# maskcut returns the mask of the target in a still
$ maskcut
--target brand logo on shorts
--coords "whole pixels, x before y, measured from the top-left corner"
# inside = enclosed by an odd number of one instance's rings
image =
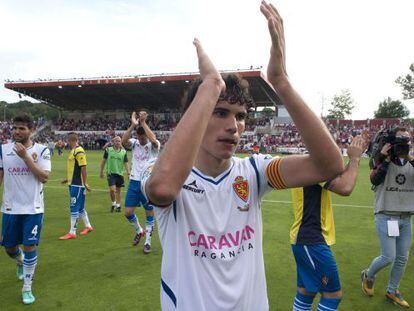
[[[406,179],[405,175],[401,174],[398,174],[395,179],[396,183],[400,185],[403,185],[406,181]]]
[[[327,285],[329,280],[328,277],[324,276],[323,275],[322,281],[323,285],[327,286],[325,285]]]
[[[245,202],[247,202],[249,194],[249,188],[248,181],[243,178],[242,176],[239,176],[235,178],[235,182],[233,184],[233,189],[239,198],[243,200]]]

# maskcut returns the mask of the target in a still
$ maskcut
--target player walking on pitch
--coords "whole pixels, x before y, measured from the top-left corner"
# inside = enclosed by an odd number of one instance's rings
[[[125,201],[125,215],[128,220],[134,227],[136,232],[133,243],[134,246],[138,245],[141,238],[146,234],[146,238],[143,250],[144,254],[149,254],[151,251],[151,239],[154,226],[154,215],[153,206],[151,206],[141,192],[141,178],[142,172],[149,162],[157,157],[160,149],[160,143],[145,121],[148,115],[145,111],[140,111],[138,120],[134,111],[132,114],[130,127],[124,133],[122,137],[122,143],[126,149],[132,149],[132,165],[129,184]],[[144,207],[146,214],[146,226],[145,233],[140,225],[137,217],[135,214],[135,208],[141,205]],[[131,138],[131,133],[139,124],[140,126],[136,129],[137,139]]]
[[[77,236],[76,234],[78,218],[81,217],[85,226],[84,230],[79,234],[85,235],[94,230],[90,223],[88,215],[85,208],[85,197],[86,191],[90,192],[91,190],[87,182],[87,175],[86,166],[87,164],[85,151],[82,147],[78,145],[78,136],[75,132],[68,133],[68,143],[71,148],[67,162],[67,179],[65,179],[60,183],[69,185],[70,205],[71,214],[70,223],[70,231],[58,239],[63,240],[75,239]]]
[[[331,192],[344,196],[349,196],[352,192],[356,183],[360,158],[366,148],[367,142],[360,136],[356,136],[347,150],[349,162],[343,173],[330,181],[299,188],[292,189],[292,199],[295,219],[290,232],[292,248],[296,263],[297,271],[297,283],[298,289],[293,304],[293,311],[311,311],[314,298],[318,293],[322,294],[316,310],[336,311],[342,298],[342,292],[337,265],[330,246],[335,244],[335,230],[332,203]]]
[[[121,139],[119,136],[115,136],[112,140],[112,146],[108,146],[105,150],[103,158],[101,162],[100,169],[100,177],[104,179],[104,168],[106,168],[107,178],[112,205],[111,206],[111,212],[121,212],[121,207],[120,203],[121,201],[121,190],[124,185],[124,174],[126,170],[128,176],[130,173],[128,163],[128,159],[126,150],[122,146]]]
[[[34,129],[33,119],[26,115],[14,117],[12,133],[14,142],[0,145],[0,184],[4,180],[2,212],[2,239],[1,243],[5,248],[7,254],[17,262],[17,278],[23,280],[22,299],[24,304],[31,304],[35,302],[35,298],[32,292],[32,283],[37,263],[37,249],[40,239],[44,209],[43,184],[47,182],[51,169],[50,152],[46,146],[32,142],[30,137]],[[23,243],[23,252],[19,246]]]
[[[260,204],[262,196],[273,188],[280,189],[314,184],[332,178],[344,170],[340,151],[323,123],[302,100],[289,81],[285,65],[285,45],[282,19],[274,6],[262,1],[261,10],[267,21],[272,43],[270,59],[267,71],[267,78],[286,107],[307,147],[309,154],[280,159],[262,155],[254,155],[250,158],[241,159],[233,156],[245,126],[245,120],[251,102],[246,82],[233,75],[222,78],[197,39],[193,40],[197,50],[201,80],[191,85],[185,103],[186,111],[155,164],[144,171],[142,185],[146,196],[155,207],[163,253],[161,271],[161,305],[163,310],[269,310],[262,247],[262,220]]]

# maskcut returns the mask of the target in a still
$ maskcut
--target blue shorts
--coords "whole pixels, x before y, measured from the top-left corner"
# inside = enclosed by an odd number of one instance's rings
[[[85,187],[81,186],[76,186],[71,185],[69,186],[70,202],[70,207],[71,213],[79,213],[83,211],[85,207],[85,195],[86,191]]]
[[[304,288],[309,292],[315,293],[320,292],[335,292],[341,290],[338,269],[331,250],[329,246],[321,244],[322,245],[292,245],[292,249],[295,259],[297,267],[297,286]]]
[[[138,206],[143,206],[145,210],[149,210],[147,211],[153,210],[153,206],[149,204],[149,203],[143,194],[141,190],[141,182],[139,181],[134,180],[130,180],[125,200],[125,207],[128,208],[134,208]]]
[[[1,245],[7,248],[14,247],[22,244],[27,246],[38,245],[40,241],[40,235],[42,227],[43,214],[24,214],[20,215],[12,214],[7,214],[3,213],[2,222],[2,238]]]

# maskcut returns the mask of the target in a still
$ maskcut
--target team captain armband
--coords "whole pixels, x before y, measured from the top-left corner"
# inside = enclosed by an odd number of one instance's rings
[[[280,164],[282,160],[283,159],[276,159],[272,161],[271,161],[267,167],[266,170],[266,175],[271,186],[276,189],[286,189],[287,187],[284,181],[280,172]]]

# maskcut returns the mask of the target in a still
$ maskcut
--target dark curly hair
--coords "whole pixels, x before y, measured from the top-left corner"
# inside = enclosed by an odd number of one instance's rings
[[[32,130],[34,127],[34,123],[33,119],[30,115],[26,114],[20,114],[13,119],[13,123],[22,123],[26,125],[28,129]]]
[[[226,101],[231,104],[238,104],[245,107],[248,112],[253,106],[253,101],[249,91],[249,86],[248,81],[242,78],[237,74],[232,73],[230,74],[222,74],[222,77],[226,85],[226,91],[220,95],[218,101]],[[184,94],[182,101],[182,111],[185,112],[188,108],[192,102],[202,81],[201,79],[197,79],[192,82]]]

